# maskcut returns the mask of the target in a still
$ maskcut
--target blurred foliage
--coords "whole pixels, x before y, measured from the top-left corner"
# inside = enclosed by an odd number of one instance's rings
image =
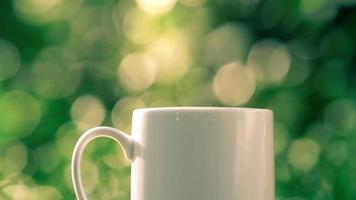
[[[164,0],[86,0],[1,0],[0,5],[0,199],[54,199],[74,199],[70,175],[70,160],[75,141],[84,130],[99,125],[107,125],[130,131],[131,112],[134,108],[161,106],[241,106],[271,108],[275,113],[276,191],[277,199],[301,200],[306,199],[356,199],[356,160],[353,156],[356,152],[356,76],[355,59],[356,35],[356,0],[350,0]],[[101,139],[88,146],[83,168],[85,187],[91,199],[129,199],[129,182],[130,166],[117,146],[112,141]]]

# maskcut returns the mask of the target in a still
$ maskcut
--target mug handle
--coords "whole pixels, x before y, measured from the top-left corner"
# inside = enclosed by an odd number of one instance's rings
[[[72,180],[77,199],[80,200],[87,200],[82,184],[81,177],[80,169],[82,156],[85,148],[88,143],[98,137],[107,137],[112,139],[119,143],[124,151],[125,156],[128,160],[132,161],[133,151],[133,141],[132,137],[125,133],[119,130],[113,128],[107,127],[97,127],[91,129],[87,131],[80,137],[75,146],[72,157],[71,171],[72,175]]]

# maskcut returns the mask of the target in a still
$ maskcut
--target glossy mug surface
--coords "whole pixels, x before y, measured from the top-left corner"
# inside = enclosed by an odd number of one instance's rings
[[[93,128],[82,135],[78,141],[73,154],[72,165],[72,174],[74,186],[78,200],[87,200],[81,183],[80,172],[80,162],[85,145],[96,137],[109,137],[120,143],[127,158],[132,161],[131,178],[131,200],[274,200],[274,189],[273,116],[270,110],[262,109],[240,108],[196,107],[174,107],[170,108],[149,108],[135,110],[133,114],[132,131],[132,137],[116,129],[105,127]]]

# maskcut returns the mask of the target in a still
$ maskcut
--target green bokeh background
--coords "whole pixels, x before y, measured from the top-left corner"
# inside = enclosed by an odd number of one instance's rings
[[[0,199],[32,200],[53,199],[75,199],[70,176],[70,159],[75,142],[83,131],[99,125],[108,125],[130,132],[131,113],[134,108],[165,106],[241,106],[273,109],[275,118],[276,199],[300,200],[307,199],[324,199],[351,200],[356,198],[356,75],[355,58],[356,36],[356,0],[350,0],[177,0],[140,0],[136,1],[122,0],[1,0],[0,5]],[[88,146],[83,163],[84,183],[91,199],[129,199],[130,163],[125,160],[119,147],[110,140],[99,139]],[[154,2],[163,3],[164,7],[158,8]]]

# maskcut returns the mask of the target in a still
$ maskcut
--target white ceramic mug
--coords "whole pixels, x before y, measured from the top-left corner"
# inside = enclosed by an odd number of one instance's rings
[[[120,143],[124,151],[126,158],[132,161],[131,178],[131,200],[274,200],[274,189],[273,116],[270,110],[262,109],[240,108],[194,107],[174,107],[170,108],[149,108],[135,110],[133,114],[132,137],[121,131],[107,127],[98,127],[89,130],[81,136],[75,147],[72,160],[72,174],[74,187],[78,200],[87,200],[82,186],[80,174],[80,161],[86,144],[97,137],[109,137]]]

